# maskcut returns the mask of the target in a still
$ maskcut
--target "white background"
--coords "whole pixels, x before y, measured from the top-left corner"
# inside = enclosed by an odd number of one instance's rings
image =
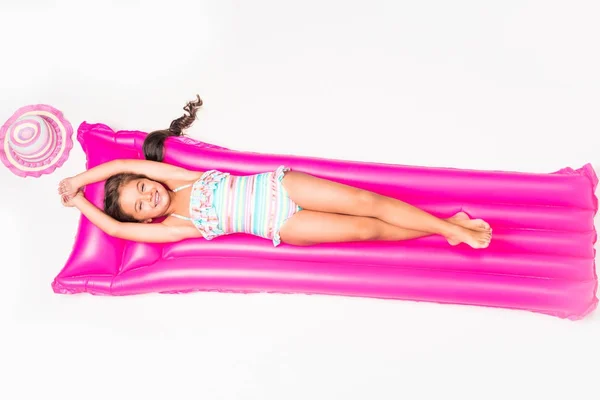
[[[0,4],[0,124],[22,105],[44,103],[60,108],[75,128],[83,121],[105,123],[116,129],[159,130],[184,113],[182,107],[198,93],[205,103],[188,135],[201,140],[241,150],[415,165],[549,173],[567,166],[578,168],[589,161],[600,171],[600,4],[594,1],[421,2],[316,0],[292,1],[259,0],[247,1],[22,1],[10,0]],[[599,399],[600,311],[578,322],[527,312],[479,307],[327,296],[199,293],[180,295],[151,294],[121,298],[53,294],[50,284],[70,254],[80,213],[62,207],[56,194],[58,180],[83,171],[85,156],[77,142],[66,164],[49,176],[23,179],[0,167],[1,274],[0,287],[0,399],[178,399]]]

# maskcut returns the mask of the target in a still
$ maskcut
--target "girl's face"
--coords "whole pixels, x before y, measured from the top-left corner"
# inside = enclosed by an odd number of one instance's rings
[[[142,222],[150,222],[154,219],[168,214],[168,209],[171,202],[170,194],[161,183],[148,179],[135,179],[122,186],[120,190],[119,203],[124,212],[132,216],[136,219]]]

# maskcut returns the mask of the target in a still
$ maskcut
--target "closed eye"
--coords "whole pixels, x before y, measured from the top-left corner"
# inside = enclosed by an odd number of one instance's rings
[[[142,194],[145,190],[145,185],[143,182],[141,186],[142,192]],[[140,212],[142,208],[142,203],[140,203]]]
[[[136,209],[137,211],[141,211],[142,206],[141,202],[136,202]],[[138,182],[137,187],[138,191],[141,192],[142,192],[143,188],[143,182],[140,186],[140,182]],[[141,189],[140,187],[141,185]]]

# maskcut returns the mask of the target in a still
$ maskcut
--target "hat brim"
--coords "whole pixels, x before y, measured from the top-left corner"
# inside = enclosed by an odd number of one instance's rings
[[[64,164],[68,157],[73,145],[72,137],[73,129],[69,121],[64,118],[63,113],[50,105],[42,104],[37,104],[33,105],[29,105],[19,108],[4,124],[0,129],[0,159],[7,168],[16,175],[23,177],[39,177],[44,174],[49,174]],[[43,117],[55,128],[59,141],[47,159],[38,162],[32,163],[27,162],[19,158],[10,147],[8,137],[9,128],[19,119],[28,115]]]

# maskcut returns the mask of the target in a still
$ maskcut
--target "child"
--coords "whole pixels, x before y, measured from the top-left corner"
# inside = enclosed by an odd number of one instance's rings
[[[76,207],[93,223],[109,235],[138,242],[172,242],[195,237],[203,237],[209,240],[222,235],[239,232],[252,234],[270,239],[276,247],[281,241],[294,245],[308,245],[330,242],[345,242],[374,240],[395,241],[406,240],[434,234],[443,235],[451,245],[465,243],[474,248],[487,248],[490,242],[492,230],[484,220],[470,218],[462,211],[447,219],[441,219],[399,200],[313,176],[281,166],[274,171],[248,176],[233,176],[228,173],[214,170],[204,172],[194,171],[163,163],[163,143],[168,136],[178,136],[195,121],[197,108],[203,104],[198,96],[197,101],[188,103],[184,109],[188,114],[174,120],[168,130],[155,131],[148,135],[143,146],[147,160],[113,160],[60,182],[58,191],[65,206]],[[105,186],[104,213],[87,201],[80,190],[85,185],[107,179]],[[167,217],[159,223],[150,224],[154,219]]]

